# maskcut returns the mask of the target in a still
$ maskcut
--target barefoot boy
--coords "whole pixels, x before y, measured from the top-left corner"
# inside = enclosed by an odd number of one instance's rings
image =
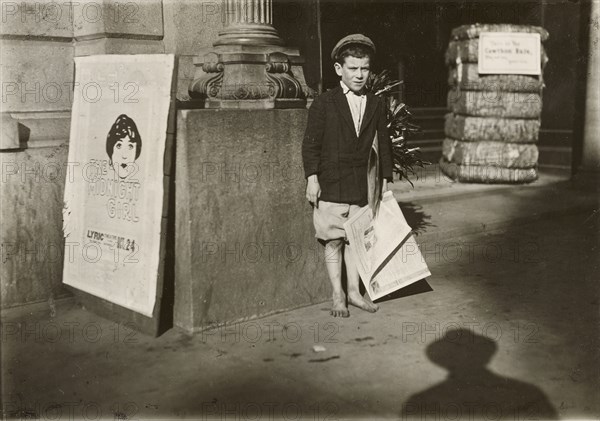
[[[337,75],[341,77],[339,86],[318,96],[311,106],[302,147],[304,169],[307,180],[306,197],[314,207],[313,220],[317,238],[325,247],[326,266],[333,291],[333,303],[331,314],[335,317],[349,317],[347,302],[369,312],[377,312],[378,306],[362,297],[359,291],[359,275],[356,265],[350,252],[352,245],[347,243],[343,224],[356,211],[367,204],[367,168],[369,153],[376,132],[378,137],[380,162],[385,191],[387,181],[392,181],[392,146],[388,135],[385,105],[380,98],[370,93],[364,93],[364,87],[370,72],[370,65],[375,52],[375,46],[369,38],[361,34],[353,34],[340,39],[331,53]],[[342,261],[344,261],[347,275],[347,297],[342,288]]]

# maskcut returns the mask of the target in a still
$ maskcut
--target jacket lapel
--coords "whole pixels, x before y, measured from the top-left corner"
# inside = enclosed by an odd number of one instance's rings
[[[348,102],[344,94],[341,86],[338,86],[334,95],[334,99],[336,103],[336,108],[344,120],[350,128],[352,133],[356,136],[356,131]],[[368,100],[367,102],[367,108],[368,106]],[[366,110],[365,113],[366,116]]]
[[[365,110],[363,118],[360,129],[359,136],[362,134],[365,128],[373,117],[375,113],[376,109],[377,101],[376,102],[377,97],[371,93],[367,93],[366,104]]]

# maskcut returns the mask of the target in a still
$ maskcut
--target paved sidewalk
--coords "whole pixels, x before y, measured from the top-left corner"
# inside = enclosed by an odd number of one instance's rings
[[[410,225],[417,233],[419,243],[474,233],[484,233],[491,230],[533,221],[542,217],[553,217],[577,211],[600,208],[600,197],[592,191],[586,190],[571,181],[569,173],[564,171],[540,171],[539,179],[533,183],[521,185],[499,184],[466,184],[453,182],[440,172],[437,165],[433,165],[413,181],[414,189],[408,182],[394,182],[391,187]]]
[[[397,196],[415,228],[432,276],[383,301],[377,314],[368,314],[353,308],[349,319],[332,319],[325,303],[188,336],[174,329],[158,338],[150,338],[100,318],[66,301],[44,308],[3,311],[2,340],[2,397],[7,415],[45,419],[114,419],[183,418],[235,420],[409,418],[426,420],[470,420],[479,418],[521,420],[555,417],[597,419],[600,414],[599,353],[599,227],[597,196],[565,181],[552,180],[545,184],[473,191],[437,199],[425,195]],[[462,340],[453,335],[459,328],[463,333]]]
[[[422,168],[417,168],[416,173],[411,179],[413,186],[407,181],[395,181],[389,185],[396,195],[410,197],[414,199],[425,200],[438,200],[445,197],[459,198],[480,193],[485,193],[518,189],[537,189],[541,187],[546,187],[557,183],[569,181],[571,179],[570,170],[542,168],[538,171],[539,178],[534,182],[522,185],[516,184],[495,184],[473,183],[461,183],[453,181],[442,172],[438,164],[432,164]]]

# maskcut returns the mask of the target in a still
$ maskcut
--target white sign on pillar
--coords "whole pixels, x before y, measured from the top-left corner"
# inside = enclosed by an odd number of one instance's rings
[[[163,207],[164,158],[174,60],[174,55],[100,55],[75,58],[76,74],[71,123],[68,166],[63,213],[65,244],[63,282],[76,288],[147,316],[151,317],[155,303],[161,239],[161,223]]]
[[[478,73],[483,74],[508,74],[541,75],[541,41],[539,33],[486,32],[481,32],[479,38],[478,65]]]

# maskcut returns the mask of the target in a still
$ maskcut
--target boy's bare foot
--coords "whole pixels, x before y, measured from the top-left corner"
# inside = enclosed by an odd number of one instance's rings
[[[353,305],[359,308],[368,312],[372,313],[376,312],[379,308],[379,306],[375,304],[368,298],[366,299],[361,296],[360,293],[352,291],[348,293],[348,300],[349,304]]]
[[[345,317],[343,318],[349,317],[349,312],[347,307],[344,293],[339,294],[333,294],[333,303],[332,308],[330,314],[335,317]]]

